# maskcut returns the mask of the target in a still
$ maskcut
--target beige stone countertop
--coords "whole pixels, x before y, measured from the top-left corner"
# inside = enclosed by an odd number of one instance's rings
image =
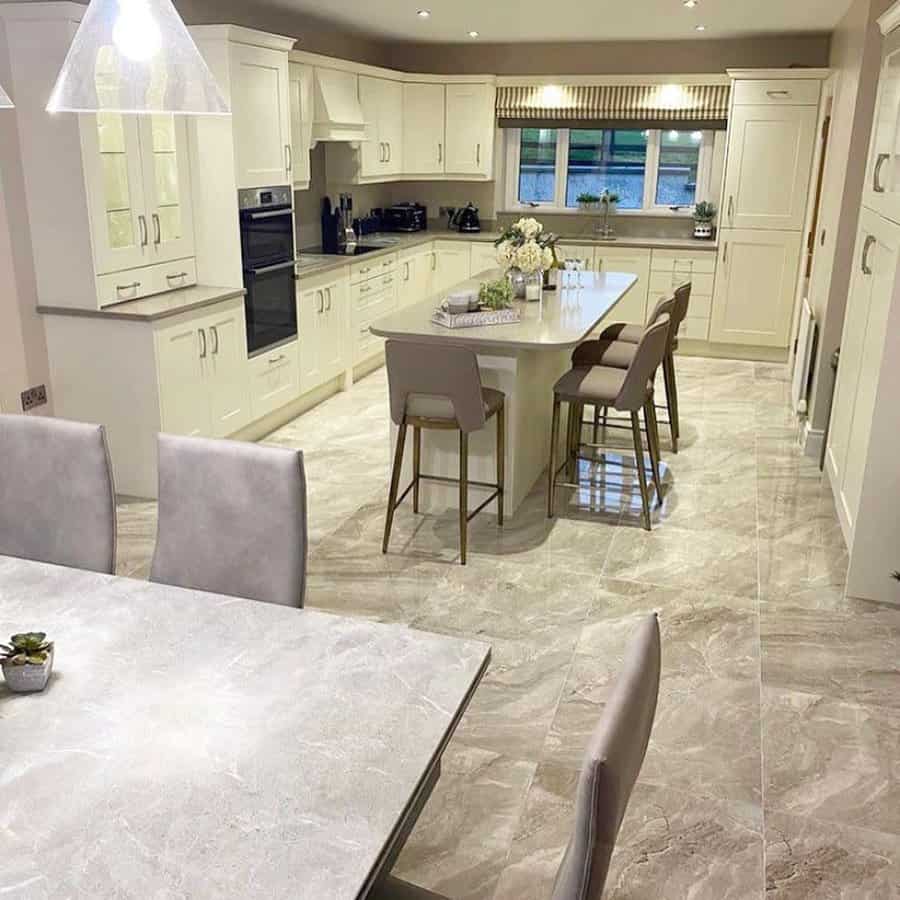
[[[79,308],[39,305],[37,309],[39,313],[53,315],[84,316],[108,319],[117,319],[135,321],[153,321],[173,316],[246,294],[244,288],[232,288],[200,284],[111,305],[96,310]]]
[[[573,347],[586,338],[610,313],[637,281],[637,275],[622,273],[583,272],[581,286],[545,291],[540,302],[514,301],[522,320],[516,323],[451,329],[432,322],[432,314],[447,293],[476,290],[483,279],[500,276],[500,270],[495,270],[464,282],[425,300],[376,320],[370,327],[371,333],[388,339],[411,340],[427,343],[444,343],[498,352],[528,350],[561,350]]]
[[[438,240],[493,243],[501,234],[496,231],[485,231],[473,233],[463,233],[442,229],[431,229],[410,234],[375,234],[366,236],[359,242],[364,245],[368,243],[379,244],[379,249],[357,256],[325,255],[313,250],[301,250],[297,257],[298,267],[297,272],[300,277],[316,275],[365,260],[380,258],[393,253],[402,252]],[[564,244],[694,251],[716,251],[717,241],[687,238],[623,237],[608,242],[582,235],[558,235],[559,241]]]

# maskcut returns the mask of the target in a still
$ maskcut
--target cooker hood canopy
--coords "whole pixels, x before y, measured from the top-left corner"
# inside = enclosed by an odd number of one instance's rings
[[[339,70],[315,67],[314,72],[314,111],[311,137],[313,146],[320,141],[360,142],[370,139],[368,124],[365,120],[358,96],[358,77],[355,73]]]

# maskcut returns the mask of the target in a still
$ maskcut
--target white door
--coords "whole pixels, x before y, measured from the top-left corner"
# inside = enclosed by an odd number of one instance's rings
[[[403,172],[409,175],[424,175],[444,173],[445,129],[445,88],[442,84],[419,83],[408,83],[403,85]]]
[[[313,97],[312,88],[313,70],[311,66],[290,62],[289,68],[290,113],[291,123],[291,150],[290,157],[292,182],[295,189],[305,189],[309,187],[310,177],[310,149],[313,113]]]
[[[283,184],[290,181],[290,147],[291,141],[288,60],[287,52],[240,44],[231,44],[231,75],[232,131],[234,135],[237,185],[239,189]]]
[[[139,117],[114,113],[80,116],[80,130],[84,163],[84,172],[90,211],[90,221],[96,273],[101,274],[139,267],[155,261],[150,242],[150,224],[146,211],[140,144]]]
[[[401,83],[389,80],[382,80],[380,88],[379,115],[379,136],[385,147],[386,155],[383,171],[387,174],[405,174],[403,154],[403,87]]]
[[[863,205],[875,210],[893,221],[900,222],[900,31],[894,31],[884,39],[881,67],[863,196]]]
[[[206,336],[209,349],[204,361],[211,416],[212,433],[213,437],[225,437],[236,432],[249,423],[251,417],[245,317],[242,299],[239,304],[227,304],[220,311],[205,317],[200,324]]]
[[[212,432],[209,399],[207,389],[205,368],[210,349],[205,334],[198,326],[197,320],[160,328],[155,334],[157,367],[159,389],[161,430],[168,433],[192,436],[210,436]]]
[[[194,242],[189,168],[187,150],[187,129],[184,117],[168,115],[140,116],[141,153],[146,209],[150,234],[150,243],[155,261],[166,261],[193,256]]]
[[[800,258],[801,232],[722,229],[719,234],[720,245],[709,334],[709,341],[783,348],[788,347],[796,280]]]
[[[300,368],[300,383],[301,393],[306,393],[324,382],[321,362],[322,356],[321,347],[323,326],[322,319],[325,309],[325,291],[324,287],[301,291],[298,296],[298,317]]]
[[[446,148],[444,167],[445,172],[455,174],[468,174],[489,176],[491,172],[494,115],[493,102],[494,91],[490,84],[462,84],[445,85],[445,126]]]
[[[726,166],[723,215],[719,218],[721,228],[802,230],[804,221],[818,116],[817,106],[786,106],[763,104],[734,106],[730,120]]]
[[[471,276],[479,275],[484,272],[500,268],[500,265],[497,258],[497,249],[492,242],[473,242],[471,245],[471,263],[470,268]]]
[[[900,252],[900,227],[863,207],[861,214],[840,348],[840,355],[828,442],[827,456],[830,476],[838,501],[839,514],[849,541],[852,537],[862,489],[887,324]]]
[[[647,315],[651,251],[638,248],[633,250],[617,249],[600,246],[595,250],[594,268],[599,272],[618,272],[637,275],[638,281],[616,306],[610,314],[610,320],[642,325],[646,322]]]
[[[345,369],[344,337],[347,327],[347,318],[349,295],[349,286],[347,278],[325,285],[323,311],[320,316],[321,332],[319,344],[319,354],[322,378],[326,380],[335,377]]]
[[[435,260],[433,289],[434,293],[446,291],[464,281],[470,278],[470,249],[467,243],[460,241],[436,242],[435,249]]]

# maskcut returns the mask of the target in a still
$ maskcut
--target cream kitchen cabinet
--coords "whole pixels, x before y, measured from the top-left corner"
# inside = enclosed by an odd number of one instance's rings
[[[497,249],[492,242],[473,242],[471,245],[471,252],[470,273],[472,277],[479,275],[486,271],[493,270],[500,268],[497,256]]]
[[[359,80],[359,100],[372,140],[362,142],[360,153],[360,176],[364,178],[375,178],[403,173],[403,92],[401,83],[386,79],[360,75]]]
[[[207,307],[198,314],[186,314],[175,323],[159,325],[154,334],[159,391],[161,431],[221,438],[237,432],[251,421],[243,297],[215,305],[211,313]]]
[[[232,121],[237,185],[238,189],[284,184],[292,182],[290,93],[288,57],[286,50],[234,42],[229,44]]]
[[[409,175],[438,175],[444,173],[445,141],[445,85],[434,83],[404,83],[403,89],[403,173]]]
[[[372,322],[394,311],[398,306],[399,290],[398,271],[403,272],[396,254],[351,266],[350,285],[350,336],[352,348],[352,360],[354,365],[366,362],[381,354],[384,342],[382,338],[372,334],[370,328]]]
[[[254,419],[259,419],[297,399],[300,395],[299,358],[298,342],[296,340],[249,358],[249,377],[252,415]]]
[[[672,293],[676,287],[685,282],[691,282],[692,288],[686,317],[680,328],[680,336],[687,339],[703,341],[708,340],[716,264],[716,253],[712,251],[692,251],[654,249],[652,253],[647,313],[649,317],[659,297]]]
[[[300,277],[297,291],[300,367],[300,390],[305,393],[340,375],[346,368],[345,358],[349,280],[346,270],[338,274],[331,272],[309,278]]]
[[[80,131],[95,270],[98,275],[131,270],[193,256],[194,242],[186,125],[183,118],[169,115],[135,116],[112,113],[80,116]],[[130,294],[117,299],[131,299],[155,292],[149,288],[151,279],[136,275],[134,279],[120,278]]]
[[[804,223],[818,116],[818,105],[786,105],[774,103],[734,105],[730,116],[722,210],[719,223],[721,228],[801,230]]]
[[[651,260],[651,250],[643,248],[622,248],[602,245],[595,248],[594,269],[603,272],[620,272],[637,275],[638,281],[613,310],[611,316],[615,321],[644,325],[648,312],[648,294]]]
[[[424,301],[432,295],[434,249],[432,243],[409,250],[400,254],[398,268],[398,308],[404,308]]]
[[[585,270],[595,270],[595,249],[593,245],[578,245],[562,243],[557,243],[557,257],[564,266],[565,260],[574,260],[582,263]]]
[[[493,169],[494,117],[495,87],[486,83],[450,83],[445,86],[445,131],[444,172],[448,174],[491,177]]]
[[[470,245],[464,241],[436,240],[434,247],[434,251],[432,259],[433,273],[432,292],[436,294],[446,291],[455,285],[471,277]]]
[[[784,348],[788,346],[797,275],[800,261],[801,233],[789,231],[765,231],[753,229],[722,229],[719,233],[719,247],[709,334],[710,341],[737,344]]]
[[[291,138],[290,158],[292,183],[295,190],[309,189],[310,183],[310,152],[313,117],[313,68],[308,65],[291,62],[289,66],[289,83]]]

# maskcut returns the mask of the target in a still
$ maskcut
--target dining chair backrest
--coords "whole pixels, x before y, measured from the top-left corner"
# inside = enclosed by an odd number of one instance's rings
[[[577,786],[574,830],[557,874],[551,900],[601,900],[615,842],[634,786],[646,754],[656,710],[661,666],[660,632],[657,617],[654,613],[643,621],[626,654],[624,663],[598,725],[588,744]]]
[[[0,554],[106,573],[114,573],[116,549],[116,514],[114,485],[105,432],[103,426],[47,417],[0,414]]]
[[[455,418],[461,430],[468,433],[482,429],[486,419],[480,374],[476,354],[465,347],[404,341],[388,340],[385,347],[391,414],[394,424],[401,425],[408,414],[428,415],[429,410],[434,409],[434,416]]]
[[[234,441],[205,439],[160,434],[158,441],[159,485],[158,533],[149,580],[166,584],[297,607],[304,604],[307,551],[307,506],[305,473],[302,451]]]
[[[641,408],[646,400],[648,383],[652,383],[658,368],[665,354],[670,334],[670,316],[665,313],[652,325],[648,326],[638,344],[614,405],[618,410],[636,410]]]

